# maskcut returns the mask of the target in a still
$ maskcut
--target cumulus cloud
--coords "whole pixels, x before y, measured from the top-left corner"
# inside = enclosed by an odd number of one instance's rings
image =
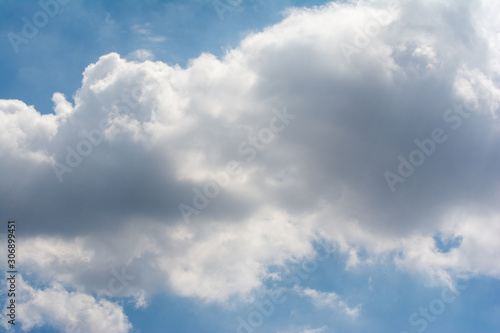
[[[499,112],[498,19],[489,20],[498,4],[492,1],[425,2],[409,1],[393,8],[387,1],[360,2],[291,10],[283,21],[247,37],[220,59],[210,54],[201,54],[184,68],[159,61],[128,62],[115,52],[105,55],[85,69],[81,86],[70,99],[54,93],[54,114],[41,114],[20,100],[0,100],[0,182],[1,218],[21,221],[27,249],[37,260],[27,260],[25,269],[56,280],[66,287],[77,286],[87,292],[109,293],[110,279],[118,279],[109,267],[132,276],[110,294],[134,297],[140,306],[145,297],[166,285],[181,295],[222,303],[234,296],[244,297],[270,277],[270,267],[280,267],[314,254],[311,243],[319,237],[339,245],[341,250],[351,254],[350,268],[360,264],[356,252],[362,248],[371,256],[399,254],[395,263],[446,283],[458,275],[479,274],[500,278],[500,265],[485,262],[485,253],[496,255],[500,251],[489,230],[498,230],[499,172]],[[438,250],[432,238],[438,233],[464,239],[461,245],[444,254]],[[335,302],[335,295],[304,289],[303,294],[322,304]],[[149,27],[136,26],[134,32],[149,36]],[[359,310],[336,304],[355,317]],[[229,162],[238,171],[228,175]],[[190,208],[182,214],[180,203]],[[92,306],[106,306],[95,300]],[[349,45],[348,57],[342,49]]]
[[[104,332],[121,333],[128,332],[131,326],[121,306],[103,299],[98,300],[93,297],[83,293],[66,291],[61,285],[56,283],[51,287],[40,289],[34,288],[24,281],[21,276],[17,276],[17,285],[18,295],[16,302],[19,320],[21,320],[21,327],[23,331],[28,331],[32,329],[48,325],[65,332],[77,333],[84,332]],[[5,329],[7,324],[3,322]]]

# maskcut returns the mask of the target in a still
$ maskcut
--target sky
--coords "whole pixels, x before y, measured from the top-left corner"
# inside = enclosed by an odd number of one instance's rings
[[[402,0],[297,1],[293,0],[79,1],[60,0],[24,1],[0,0],[0,244],[2,332],[213,333],[499,332],[500,254],[500,108],[500,3],[494,0]],[[16,221],[16,296],[9,296],[8,242],[8,221]],[[15,299],[15,326],[10,323],[6,308]]]

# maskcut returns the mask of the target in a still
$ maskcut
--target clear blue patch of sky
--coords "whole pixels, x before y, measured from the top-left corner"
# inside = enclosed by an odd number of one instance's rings
[[[450,239],[446,238],[445,237],[444,239],[442,234],[438,233],[433,237],[435,241],[436,246],[440,252],[444,253],[448,253],[451,249],[456,248],[457,248],[461,245],[463,238],[464,237],[458,236]]]

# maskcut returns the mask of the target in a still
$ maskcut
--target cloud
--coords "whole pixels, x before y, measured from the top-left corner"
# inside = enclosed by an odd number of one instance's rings
[[[287,331],[287,333],[292,333],[296,332],[303,333],[326,333],[329,327],[325,326],[318,328],[311,328],[308,326],[306,327],[301,329],[297,329],[293,331]],[[282,332],[277,332],[280,333]]]
[[[301,332],[304,333],[325,333],[328,328],[327,326],[322,326],[324,327],[313,329],[305,329]]]
[[[56,283],[50,287],[42,289],[33,288],[24,281],[21,276],[17,276],[16,285],[19,292],[16,300],[18,316],[23,330],[28,331],[34,328],[41,327],[47,325],[58,329],[65,332],[77,333],[82,332],[104,332],[121,333],[128,332],[131,326],[121,306],[103,299],[97,300],[93,297],[83,293],[77,292],[70,292],[66,290],[60,285]]]
[[[345,302],[340,299],[339,295],[333,292],[323,292],[308,288],[303,288],[296,286],[294,289],[297,294],[301,296],[309,298],[313,304],[317,307],[322,308],[330,308],[343,313],[352,318],[358,317],[361,309],[361,305],[357,304],[354,308],[350,308]]]
[[[143,24],[145,25],[138,24],[134,24],[131,28],[131,30],[135,33],[142,35],[150,35],[152,34],[151,29],[150,31],[151,25],[149,24]]]
[[[314,255],[314,249],[310,242],[311,236],[307,228],[290,221],[287,215],[277,215],[270,211],[264,211],[259,215],[239,224],[219,224],[214,222],[199,226],[195,229],[185,225],[167,227],[155,224],[143,224],[124,228],[115,232],[92,237],[65,238],[37,236],[20,241],[19,246],[27,257],[22,263],[24,271],[35,271],[45,283],[56,281],[67,287],[73,287],[103,296],[131,297],[138,307],[146,305],[148,297],[166,285],[180,295],[199,298],[212,302],[226,302],[236,296],[246,299],[251,291],[261,286],[264,280],[274,277],[271,267],[285,267],[290,260]]]
[[[140,36],[142,36],[142,38],[155,43],[162,42],[166,40],[166,37],[158,35],[154,35],[152,30],[152,27],[150,23],[145,23],[147,24],[134,24],[131,28],[132,32]]]
[[[1,218],[21,221],[26,250],[41,260],[27,260],[24,269],[58,281],[65,288],[77,287],[88,292],[133,297],[140,306],[148,296],[166,287],[183,296],[224,303],[237,296],[245,299],[271,275],[271,267],[282,267],[313,255],[312,242],[320,238],[336,244],[350,257],[348,269],[376,261],[357,261],[357,250],[365,250],[368,256],[394,256],[396,264],[444,284],[458,276],[474,274],[500,277],[500,265],[485,262],[484,252],[495,256],[499,250],[489,231],[497,229],[500,176],[499,135],[498,41],[493,36],[499,20],[486,21],[498,4],[492,1],[423,3],[412,0],[388,12],[388,2],[329,4],[309,9],[292,9],[283,21],[249,36],[220,59],[204,52],[184,68],[159,61],[128,61],[115,52],[105,55],[85,69],[81,86],[69,100],[60,93],[54,93],[54,114],[42,114],[20,100],[0,100],[0,182]],[[335,294],[308,289],[301,292],[318,304],[332,304],[354,317],[359,311],[338,301]],[[461,245],[444,254],[436,249],[433,238],[438,232],[463,239]],[[239,173],[229,176],[228,186],[221,186],[230,161],[236,162]],[[392,191],[384,174],[389,171],[401,178]],[[186,223],[179,205],[191,206],[190,223]],[[402,159],[410,160],[420,157],[419,166],[400,166]],[[447,140],[429,143],[436,128]],[[132,28],[138,34],[150,36],[148,25]],[[347,59],[340,45],[351,45],[353,52]],[[130,280],[116,284],[123,269]],[[267,130],[272,124],[285,126],[279,132]],[[291,119],[276,118],[285,108]],[[397,169],[408,170],[402,177]]]
[[[416,236],[407,240],[404,252],[404,257],[396,259],[397,264],[409,271],[416,272],[424,272],[434,279],[430,282],[434,284],[444,280],[450,287],[454,285],[454,277],[467,278],[484,274],[489,276],[496,277],[500,276],[499,268],[495,265],[491,265],[487,259],[500,254],[500,248],[494,238],[500,227],[498,215],[486,216],[465,215],[460,213],[452,213],[447,220],[451,223],[443,229],[444,237],[451,240],[458,238],[464,240],[457,246],[452,248],[447,252],[443,252],[438,249],[435,239],[429,236]]]
[[[144,49],[140,49],[130,53],[127,55],[127,59],[135,60],[139,61],[154,60],[154,54],[149,50]]]

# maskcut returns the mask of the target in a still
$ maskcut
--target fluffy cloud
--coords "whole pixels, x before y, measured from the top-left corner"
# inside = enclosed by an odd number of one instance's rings
[[[87,292],[110,294],[134,297],[138,305],[144,304],[144,297],[167,285],[181,295],[224,303],[234,296],[244,297],[271,277],[270,267],[280,267],[314,254],[311,242],[319,237],[340,245],[341,250],[351,254],[350,266],[358,265],[356,251],[363,249],[373,256],[398,253],[397,264],[449,283],[456,276],[479,273],[500,278],[500,265],[485,262],[484,254],[497,255],[500,251],[489,230],[497,230],[500,155],[495,152],[500,142],[498,122],[499,108],[498,19],[488,20],[499,5],[494,1],[422,3],[414,0],[395,7],[384,1],[335,4],[309,9],[292,9],[283,21],[243,39],[239,46],[220,59],[204,53],[183,68],[158,61],[130,62],[111,52],[84,70],[82,84],[70,102],[60,93],[54,94],[54,113],[42,115],[20,100],[0,100],[0,182],[1,218],[21,220],[26,253],[34,253],[25,268],[69,287],[76,286]],[[440,252],[432,238],[438,233],[464,239],[461,245],[446,253]],[[189,207],[189,224],[178,208],[181,203]],[[317,302],[331,296],[309,293]],[[228,163],[232,162],[238,172],[228,175]]]
[[[51,326],[65,332],[77,333],[84,332],[106,332],[121,333],[128,332],[131,327],[126,316],[124,315],[122,307],[103,299],[97,300],[93,297],[79,292],[69,292],[60,285],[56,283],[51,287],[43,289],[37,289],[32,287],[28,284],[18,275],[17,283],[18,297],[16,301],[18,316],[22,318],[22,329],[26,331],[46,325]]]

